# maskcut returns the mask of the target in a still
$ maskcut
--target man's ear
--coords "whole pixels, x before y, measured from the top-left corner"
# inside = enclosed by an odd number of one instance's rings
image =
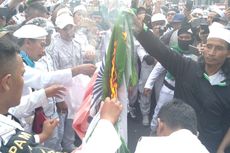
[[[11,79],[12,75],[10,74],[6,74],[1,80],[1,85],[0,90],[4,92],[7,91],[11,90],[10,89]]]
[[[157,118],[157,126],[156,135],[159,136],[163,136],[164,130],[164,123],[159,119],[161,118]]]
[[[227,58],[230,58],[230,50],[228,50],[228,53]]]

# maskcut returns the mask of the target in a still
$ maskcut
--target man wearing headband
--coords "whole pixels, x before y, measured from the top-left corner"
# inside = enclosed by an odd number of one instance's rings
[[[173,52],[169,49],[155,36],[148,30],[141,30],[142,26],[136,21],[136,32],[138,33],[137,38],[145,49],[147,51],[161,63],[175,78],[176,82],[175,87],[175,97],[183,100],[194,108],[197,114],[198,120],[198,124],[199,138],[209,151],[213,153],[216,152],[230,126],[230,119],[229,121],[230,113],[230,73],[229,65],[230,49],[230,32],[222,27],[214,25],[210,29],[210,33],[207,42],[207,46],[204,51],[203,56],[199,62],[196,62],[190,59],[183,57],[177,53]]]

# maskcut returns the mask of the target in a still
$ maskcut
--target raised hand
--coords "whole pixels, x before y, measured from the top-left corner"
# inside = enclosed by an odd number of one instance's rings
[[[39,134],[40,142],[41,143],[45,141],[53,134],[54,128],[58,125],[59,121],[58,119],[49,119],[45,120],[43,124],[43,128],[42,133]]]
[[[45,87],[45,92],[47,97],[52,97],[63,98],[64,95],[65,97],[65,92],[66,90],[64,86],[60,85],[52,85],[50,86],[46,88]]]
[[[119,101],[115,99],[110,99],[108,96],[103,103],[102,101],[102,105],[100,111],[100,118],[103,119],[107,120],[113,123],[114,124],[116,123],[119,118],[120,114],[122,110],[122,105]]]
[[[92,64],[83,64],[78,66],[79,70],[79,74],[83,74],[88,75],[90,76],[93,75],[96,69],[96,66]]]

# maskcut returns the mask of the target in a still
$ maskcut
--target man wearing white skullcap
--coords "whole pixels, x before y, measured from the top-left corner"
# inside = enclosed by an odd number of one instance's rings
[[[57,153],[56,150],[51,150],[51,149],[42,147],[42,146],[38,144],[44,142],[52,133],[52,129],[58,124],[58,120],[51,120],[47,118],[43,125],[44,125],[41,133],[33,135],[24,131],[23,124],[19,121],[20,117],[14,115],[16,114],[20,114],[25,116],[31,115],[34,107],[44,104],[38,101],[43,101],[45,97],[31,97],[36,95],[36,91],[31,93],[30,96],[32,103],[26,103],[21,97],[23,86],[32,80],[36,77],[38,82],[33,82],[33,87],[40,88],[37,86],[47,86],[51,83],[62,82],[67,82],[68,78],[63,78],[64,74],[68,70],[62,70],[56,80],[50,77],[50,73],[46,73],[44,78],[38,75],[27,79],[27,80],[21,76],[26,73],[27,68],[23,66],[23,62],[21,58],[17,53],[19,51],[12,42],[4,38],[0,38],[0,60],[2,68],[0,72],[1,79],[0,88],[1,86],[0,95],[0,132],[0,152],[3,153],[9,152],[20,153],[29,153],[27,152],[36,153]],[[113,125],[116,123],[122,110],[122,105],[116,99],[105,98],[105,104],[101,107],[100,117],[101,119],[98,124],[88,142],[84,144],[83,150],[77,152],[88,153],[96,152],[101,153],[114,153],[118,149],[121,144],[120,137],[117,133]],[[29,43],[38,43],[38,40],[43,40],[42,37],[47,35],[46,32],[38,27],[29,25],[24,27],[13,34],[23,39],[21,49],[25,49],[25,54],[29,53],[27,49],[31,47]],[[26,54],[27,57],[23,59],[25,64],[29,67],[33,67],[33,62],[30,55]],[[72,68],[72,76],[76,75],[82,72],[79,66],[75,71]],[[26,27],[30,33],[34,30],[40,30],[41,34],[30,34],[24,30]],[[8,112],[12,107],[17,108],[25,108],[20,110],[15,110],[14,114],[8,113]],[[28,112],[30,106],[32,112]],[[71,83],[72,80],[68,82]]]
[[[230,43],[230,37],[229,35],[230,31],[224,28],[224,25],[223,25],[219,23],[215,22],[208,28],[210,29],[210,33],[208,37],[209,38],[219,38],[225,40],[226,42]]]
[[[42,28],[35,25],[29,24],[30,25],[25,25],[21,27],[21,28],[16,31],[15,31],[13,35],[18,38],[21,38],[21,41],[25,41],[23,42],[19,42],[22,44],[18,44],[22,46],[22,50],[26,50],[24,52],[31,56],[29,57],[33,59],[32,60],[36,61],[41,58],[44,54],[44,48],[46,44],[45,43],[46,37],[48,34],[45,29]],[[33,41],[37,41],[37,43],[33,43],[30,45],[29,46],[25,44],[31,44],[29,43]],[[24,49],[25,47],[29,49]]]
[[[87,65],[87,67],[89,71],[87,72],[83,69],[85,69],[84,65],[82,66],[78,66],[60,71],[56,71],[52,73],[48,73],[44,74],[39,71],[34,72],[36,71],[33,69],[35,66],[35,61],[39,60],[45,53],[46,40],[46,36],[48,35],[47,31],[43,28],[32,24],[28,24],[23,26],[16,31],[15,31],[13,35],[19,39],[18,43],[21,49],[20,54],[23,59],[24,63],[26,66],[26,71],[24,75],[25,83],[25,84],[24,88],[27,88],[29,86],[35,89],[41,89],[41,88],[49,86],[51,84],[56,84],[54,83],[63,84],[69,84],[72,80],[72,76],[77,76],[75,75],[82,74],[91,75],[95,69],[95,65]],[[28,94],[29,92],[24,89],[24,94]]]
[[[216,48],[220,47],[218,48],[220,49],[213,49],[207,53],[204,52],[204,57],[206,57],[206,63],[213,64],[214,66],[218,65],[224,67],[221,65],[225,64],[227,69],[229,70],[230,68],[229,62],[230,52],[229,54],[230,48],[230,31],[226,29],[224,29],[222,24],[216,23],[214,22],[210,27],[210,33],[208,37],[207,48],[211,47],[210,44],[217,44],[216,47]],[[228,129],[227,133],[226,133],[224,138],[218,148],[217,153],[228,152],[230,152],[229,149],[226,151],[230,144],[230,129]],[[222,75],[224,74],[219,74],[219,77],[217,74],[216,80],[220,79],[218,81],[225,80],[227,79]],[[224,48],[223,46],[227,47],[227,50],[229,51],[224,50]]]
[[[68,68],[82,65],[83,63],[83,54],[81,44],[74,39],[75,26],[74,21],[72,16],[67,14],[61,14],[59,17],[58,15],[55,22],[56,26],[56,29],[58,33],[54,38],[53,50],[53,54],[51,54],[52,59],[54,63],[55,70],[59,70]],[[61,139],[63,151],[64,150],[68,152],[72,152],[75,148],[74,144],[75,138],[74,131],[72,127],[72,124],[75,111],[71,111],[76,109],[75,105],[76,106],[78,105],[73,97],[69,96],[65,96],[65,101],[68,102],[68,112],[67,109],[67,104],[64,102],[60,103],[59,102],[57,106],[60,119],[61,117],[61,122],[64,124],[63,128],[59,127],[60,128],[60,132],[62,132],[62,141]],[[92,65],[90,64],[88,68],[87,66],[83,69],[86,71],[91,71],[90,68]],[[66,93],[71,96],[70,92]]]
[[[137,38],[141,44],[149,54],[156,58],[175,78],[175,97],[183,100],[194,108],[197,114],[198,124],[199,138],[211,153],[217,153],[218,147],[225,148],[229,141],[224,138],[230,126],[230,88],[230,38],[230,31],[219,26],[210,27],[210,34],[207,41],[207,45],[204,50],[203,55],[198,62],[192,61],[191,59],[185,58],[166,47],[153,33],[148,30],[142,30],[140,24],[137,23],[137,27],[140,32],[137,34]],[[230,151],[225,150],[225,153]],[[223,142],[224,139],[227,142]]]
[[[60,97],[60,93],[62,96],[64,88],[63,85],[69,85],[72,81],[72,76],[75,76],[79,74],[84,73],[83,70],[80,66],[69,69],[59,71],[49,72],[50,73],[44,72],[34,69],[35,65],[35,61],[39,60],[44,54],[44,49],[46,45],[46,38],[47,34],[46,30],[41,27],[32,24],[28,24],[23,26],[13,33],[14,36],[19,38],[20,54],[23,60],[25,67],[25,72],[23,78],[24,79],[23,94],[20,105],[10,109],[9,111],[18,118],[21,119],[33,115],[35,109],[42,106],[47,103],[47,97]],[[30,132],[33,119],[28,121],[30,121],[24,129]],[[85,73],[87,75],[91,75],[91,71],[90,73]],[[37,89],[36,91],[32,92],[32,89]],[[95,70],[94,66],[91,67]]]
[[[152,29],[154,33],[155,34],[159,36],[159,37],[167,30],[164,30],[167,21],[165,16],[163,14],[159,13],[156,13],[158,14],[154,14],[151,18],[151,21]]]
[[[47,19],[40,17],[36,17],[38,18],[34,18],[28,21],[26,24],[30,24],[38,26],[44,28],[48,33],[47,37],[46,38],[46,46],[50,46],[52,35],[54,28],[52,22]],[[54,71],[53,61],[48,51],[47,52],[47,47],[45,49],[45,55],[37,61],[35,63],[35,69],[38,69],[39,71],[43,71],[44,73]],[[50,119],[58,119],[57,107],[56,106],[57,102],[62,101],[64,100],[53,97],[50,98],[49,97],[47,103],[43,104],[42,108],[43,108],[45,116]],[[53,149],[57,151],[61,151],[60,143],[59,138],[58,128],[60,127],[60,123],[59,121],[59,126],[55,127],[55,128],[51,137],[44,142],[43,146],[48,148]],[[51,48],[53,47],[48,47]]]

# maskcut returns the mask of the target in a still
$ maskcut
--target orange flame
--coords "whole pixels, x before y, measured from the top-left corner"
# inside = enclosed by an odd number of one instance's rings
[[[117,90],[118,86],[117,81],[116,64],[115,63],[116,57],[117,45],[117,41],[115,41],[114,44],[114,51],[113,55],[112,62],[111,74],[109,82],[110,84],[111,94],[111,98],[117,98]]]
[[[127,39],[127,33],[126,32],[122,32],[122,35],[125,42]]]
[[[110,79],[109,81],[110,85],[111,94],[111,98],[116,98],[118,97],[117,92],[118,85],[117,80],[116,64],[115,62],[116,60],[117,44],[118,46],[117,41],[114,41],[114,49],[112,61],[112,65]],[[126,41],[127,39],[127,34],[126,32],[122,32],[123,40]]]

